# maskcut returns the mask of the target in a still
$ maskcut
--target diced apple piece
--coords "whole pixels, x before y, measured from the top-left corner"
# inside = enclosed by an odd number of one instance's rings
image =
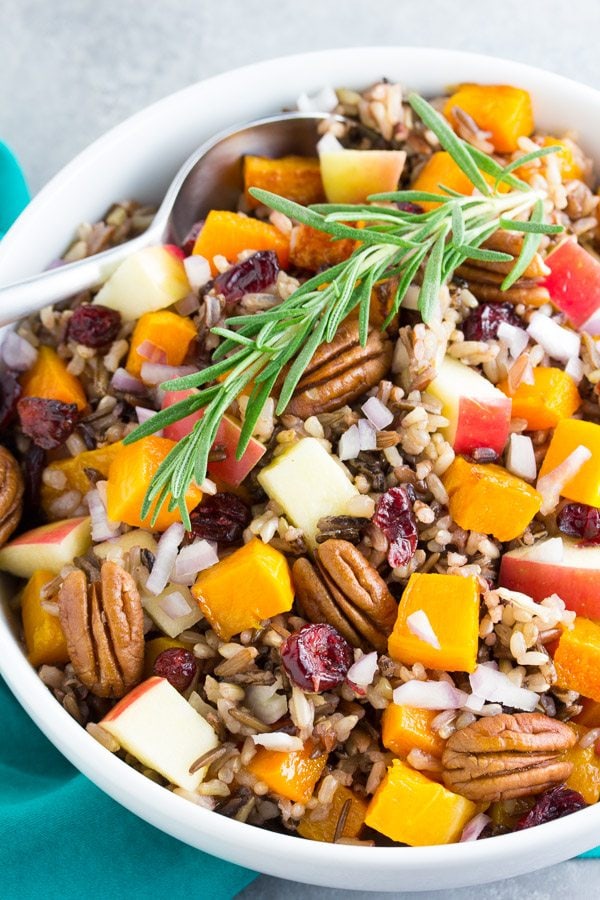
[[[144,765],[160,773],[171,783],[193,792],[202,781],[206,772],[205,767],[190,775],[190,768],[195,760],[218,745],[218,738],[209,724],[182,696],[165,678],[151,677],[135,688],[120,701],[100,723],[103,728],[115,737],[122,747]]]
[[[171,638],[175,638],[184,631],[194,626],[202,617],[202,613],[192,596],[189,588],[180,584],[170,583],[160,594],[155,596],[142,592],[142,604],[145,610],[159,628]],[[189,608],[189,612],[184,611],[186,604]]]
[[[574,328],[596,334],[600,334],[600,261],[578,243],[575,238],[563,242],[545,258],[545,263],[551,270],[542,283],[547,289],[553,304],[565,314]]]
[[[316,438],[304,438],[291,446],[289,450],[277,457],[259,473],[258,480],[268,496],[280,505],[291,522],[303,531],[309,546],[316,546],[317,525],[319,518],[344,514],[349,500],[358,494],[357,489],[346,474],[342,467]]]
[[[187,295],[191,289],[181,259],[165,246],[152,246],[138,251],[123,261],[110,277],[96,296],[93,302],[118,310],[126,322],[137,319],[143,314],[170,306]]]
[[[217,431],[215,443],[225,448],[226,456],[225,460],[209,462],[208,467],[209,476],[232,486],[239,486],[265,453],[266,447],[255,438],[251,439],[241,459],[237,461],[236,454],[242,426],[233,417],[225,415],[222,420]],[[164,432],[165,437],[177,441],[189,434],[198,420],[202,417],[203,410],[199,410],[179,421],[165,427]],[[162,402],[162,408],[164,409],[196,393],[197,389],[165,392]]]
[[[437,374],[426,390],[443,402],[442,415],[450,421],[444,436],[452,445],[456,453],[469,454],[479,447],[488,447],[501,454],[508,439],[512,401],[474,369],[446,356],[437,370]]]
[[[111,560],[118,563],[122,561],[124,557],[132,548],[137,547],[148,550],[155,555],[157,548],[157,542],[151,534],[143,529],[134,529],[120,536],[95,545],[93,549],[94,554],[103,560]]]
[[[529,547],[522,547],[505,553],[502,557],[499,576],[499,582],[501,586],[527,594],[538,602],[555,593],[561,598],[569,609],[582,616],[592,619],[600,619],[600,545],[585,545],[565,536],[561,538],[546,538]],[[562,541],[562,548],[558,545]]]
[[[9,572],[14,575],[24,578],[30,578],[37,569],[44,569],[56,574],[76,556],[85,555],[91,543],[91,529],[89,517],[78,517],[52,523],[36,528],[21,535],[0,549],[0,570]]]
[[[321,175],[327,200],[332,203],[363,203],[369,195],[397,190],[398,184],[406,158],[405,151],[381,150],[341,150],[332,152],[326,151],[320,154]]]

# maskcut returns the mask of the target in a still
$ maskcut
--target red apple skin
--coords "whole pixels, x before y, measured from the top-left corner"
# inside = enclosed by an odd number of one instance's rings
[[[113,721],[122,715],[128,707],[129,707],[148,691],[154,688],[158,684],[165,680],[158,676],[153,676],[144,681],[133,689],[127,694],[109,711],[102,721]]]
[[[222,420],[217,431],[215,443],[224,446],[227,453],[227,458],[219,462],[209,462],[208,467],[209,476],[235,487],[239,486],[265,453],[266,447],[252,437],[240,461],[236,459],[236,452],[241,430],[240,426],[233,420],[226,416]],[[203,409],[187,417],[164,428],[165,437],[177,441],[188,435],[196,423],[203,416]],[[198,392],[196,388],[179,391],[165,392],[162,403],[163,409]]]
[[[493,400],[487,397],[484,402],[466,397],[461,397],[459,402],[458,423],[453,444],[453,448],[457,454],[471,454],[476,448],[489,447],[500,455],[504,449],[509,435],[512,401],[508,398]]]
[[[23,534],[11,541],[9,546],[22,546],[32,544],[59,544],[77,527],[83,522],[86,517],[78,517],[65,520],[36,528]]]
[[[553,304],[566,314],[571,324],[576,328],[580,328],[600,306],[600,262],[574,240],[567,240],[545,258],[545,262],[552,271],[544,279],[542,283],[548,290]]]
[[[499,577],[500,586],[527,594],[538,602],[555,593],[563,600],[567,608],[586,618],[600,619],[600,572],[595,569],[561,565],[504,555],[501,562]]]

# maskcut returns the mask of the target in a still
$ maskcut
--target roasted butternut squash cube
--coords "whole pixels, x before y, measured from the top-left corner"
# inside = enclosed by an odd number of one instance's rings
[[[449,495],[449,510],[456,523],[464,529],[490,534],[502,541],[509,541],[519,536],[529,524],[540,508],[542,499],[538,492],[521,479],[511,474],[503,467],[493,464],[484,465],[472,463],[458,456],[441,479]]]
[[[563,419],[557,424],[540,471],[540,477],[550,472],[563,462],[578,446],[582,445],[589,449],[592,454],[591,458],[585,463],[561,491],[562,496],[570,500],[600,508],[600,425],[586,421],[574,419]]]
[[[305,206],[323,201],[325,197],[321,175],[319,159],[315,157],[307,157],[291,155],[274,159],[259,156],[247,155],[244,159],[243,167],[245,199],[249,208],[255,208],[261,204],[249,192],[250,188],[261,188]]]
[[[179,366],[185,358],[190,344],[197,334],[196,327],[190,319],[167,310],[160,310],[142,315],[137,322],[132,335],[126,368],[133,376],[138,377],[141,372],[142,364],[147,360],[137,351],[147,340],[165,354],[164,363],[170,366]]]
[[[322,268],[329,268],[349,258],[357,246],[357,242],[349,238],[335,239],[328,234],[303,224],[299,224],[293,228],[290,240],[290,262],[300,268],[315,272]]]
[[[211,210],[208,215],[195,243],[193,253],[205,257],[211,265],[212,274],[216,275],[218,271],[212,259],[217,255],[222,255],[230,262],[235,263],[239,254],[246,250],[273,250],[277,255],[282,268],[286,269],[289,261],[289,238],[271,224],[230,211]]]
[[[271,791],[294,802],[305,804],[310,800],[327,761],[327,753],[313,757],[314,746],[309,740],[300,751],[282,752],[260,748],[246,767],[257,779],[268,785]]]
[[[533,369],[533,385],[522,381],[514,394],[510,394],[507,378],[498,385],[501,391],[512,398],[512,417],[526,419],[528,430],[541,430],[555,427],[561,419],[571,417],[581,405],[581,398],[572,377],[562,369],[539,366]]]
[[[21,601],[21,609],[25,641],[28,658],[31,664],[36,667],[43,665],[64,665],[70,660],[65,637],[58,617],[47,611],[42,605],[42,588],[55,578],[55,574],[49,570],[39,569],[33,573],[23,590]]]
[[[391,657],[408,665],[420,662],[429,668],[451,671],[462,671],[473,672],[476,666],[479,620],[479,590],[476,578],[456,575],[426,574],[414,573],[410,578],[399,603],[397,619],[393,631],[388,640],[388,651]],[[439,648],[415,635],[409,626],[408,620],[411,615],[420,611],[424,612],[439,643]]]
[[[413,846],[426,846],[452,843],[458,840],[466,824],[478,811],[476,804],[432,781],[419,772],[412,769],[399,760],[393,760],[392,764],[369,804],[365,821],[368,826],[396,841]]]
[[[334,795],[325,818],[315,818],[316,811],[308,811],[300,821],[297,831],[302,837],[323,842],[333,842],[335,838],[339,820],[346,807],[345,821],[338,837],[351,838],[357,838],[363,826],[368,804],[365,800],[349,789],[340,784]]]
[[[68,371],[67,366],[54,349],[47,346],[39,346],[38,351],[38,356],[33,366],[21,376],[22,396],[56,400],[65,403],[75,404],[79,410],[83,410],[87,405],[87,399],[82,385],[78,378]]]
[[[554,656],[554,661],[559,687],[575,691],[600,703],[600,624],[577,615],[572,629],[562,631]]]
[[[191,592],[197,600],[203,613],[221,639],[227,640],[244,630],[258,627],[261,621],[291,610],[294,594],[288,563],[284,555],[259,539],[253,539],[247,544],[216,564],[200,572]]]
[[[419,749],[441,759],[446,742],[432,728],[432,722],[439,713],[437,711],[399,705],[392,703],[384,711],[382,718],[382,742],[385,747],[401,758],[405,758],[412,749]]]
[[[458,107],[470,116],[481,130],[490,132],[490,139],[496,151],[502,153],[511,153],[518,149],[519,138],[528,136],[532,133],[534,126],[532,106],[529,93],[522,89],[507,85],[463,84],[450,97],[445,104],[444,113],[455,129],[458,123],[454,109]]]
[[[577,733],[577,743],[572,747],[561,754],[560,760],[572,763],[574,769],[566,782],[567,787],[580,793],[588,804],[597,803],[600,798],[600,757],[596,754],[594,743],[586,747],[582,747],[579,742],[588,732],[587,728],[569,722],[570,727]]]
[[[52,503],[65,491],[78,491],[83,496],[92,489],[94,485],[85,470],[94,470],[102,475],[106,480],[110,465],[122,448],[121,442],[117,442],[101,448],[81,453],[76,456],[53,462],[47,468],[48,473],[61,472],[66,479],[66,484],[59,488],[53,487],[46,481],[42,481],[41,494],[41,501],[44,512],[50,519],[54,518],[51,514]]]

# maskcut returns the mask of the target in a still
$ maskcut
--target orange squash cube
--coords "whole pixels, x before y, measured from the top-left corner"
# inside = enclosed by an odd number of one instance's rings
[[[271,791],[292,801],[305,804],[310,800],[327,761],[327,753],[313,758],[314,744],[309,740],[300,751],[282,752],[270,750],[261,747],[246,767],[257,779],[267,784]]]
[[[324,201],[325,197],[318,158],[291,155],[275,159],[257,156],[247,155],[244,159],[243,167],[245,200],[249,208],[255,208],[261,204],[249,193],[250,188],[261,188],[305,206]]]
[[[447,151],[436,151],[429,158],[418,174],[410,189],[441,195],[447,195],[446,188],[466,196],[472,195],[475,188],[470,179],[457,164]],[[440,202],[432,201],[419,201],[419,205],[428,210],[438,207]],[[482,172],[483,179],[490,184],[494,184],[494,179]],[[500,193],[505,193],[510,189],[502,182],[498,189]]]
[[[191,342],[196,336],[197,332],[193,322],[189,319],[167,310],[162,310],[143,314],[137,322],[132,335],[126,366],[127,371],[135,377],[140,375],[145,358],[139,354],[138,349],[147,340],[165,353],[166,357],[165,364],[171,366],[179,366],[184,360]]]
[[[466,824],[478,811],[476,804],[432,781],[419,772],[412,769],[399,760],[393,760],[392,765],[370,802],[365,820],[366,824],[393,840],[413,846],[426,846],[452,843],[458,840]]]
[[[479,623],[479,590],[476,578],[453,575],[413,573],[399,602],[397,619],[388,641],[388,652],[392,658],[408,665],[420,662],[426,667],[440,670],[473,672],[476,666]],[[440,645],[439,649],[412,633],[406,620],[417,611],[425,612]]]
[[[107,512],[110,520],[124,522],[129,525],[157,531],[165,531],[171,524],[182,520],[178,509],[168,511],[169,495],[159,511],[155,524],[151,526],[152,514],[155,509],[155,503],[146,517],[142,518],[142,505],[151,480],[162,462],[175,445],[174,441],[152,435],[122,447],[110,464],[107,483]],[[186,506],[189,512],[201,502],[202,491],[193,483],[188,489],[186,496]]]
[[[307,812],[298,825],[297,831],[303,838],[325,842],[333,843],[342,811],[348,803],[348,810],[344,824],[338,837],[351,838],[357,838],[363,826],[368,804],[365,800],[341,784],[336,791],[325,818],[313,819],[314,811]]]
[[[555,427],[561,419],[571,417],[581,405],[581,398],[573,379],[563,370],[551,367],[535,367],[533,371],[534,384],[528,384],[522,381],[514,394],[510,394],[508,378],[498,384],[499,389],[512,398],[512,417],[526,419],[528,430],[541,430]]]
[[[444,114],[455,129],[457,124],[454,108],[458,107],[470,116],[480,129],[491,133],[491,141],[498,153],[511,153],[518,149],[518,138],[529,136],[533,132],[534,124],[531,100],[529,93],[522,89],[506,85],[462,84],[447,101],[444,107]]]
[[[592,454],[591,458],[581,467],[576,475],[562,488],[561,495],[570,500],[600,508],[600,425],[591,422],[574,419],[562,419],[557,425],[546,454],[539,475],[541,477],[554,469],[561,463],[580,445],[587,447]]]
[[[51,347],[45,346],[39,346],[37,360],[32,367],[22,375],[20,380],[23,397],[36,397],[55,400],[76,405],[79,410],[83,410],[87,405],[87,397],[79,379],[69,372],[65,363]]]
[[[329,268],[349,258],[357,246],[357,242],[349,238],[335,239],[328,234],[303,224],[299,224],[293,228],[290,240],[290,262],[299,268],[315,272],[322,268]]]
[[[560,760],[573,763],[573,770],[566,782],[567,787],[580,793],[588,804],[597,803],[600,798],[600,757],[596,754],[594,743],[587,747],[582,747],[579,742],[587,733],[589,729],[569,722],[569,726],[576,732],[578,742],[572,747],[561,754]]]
[[[583,707],[582,712],[572,720],[572,723],[580,725],[590,729],[600,728],[600,703],[587,698],[582,698],[581,702]]]
[[[284,555],[271,546],[256,538],[244,546],[214,565],[200,572],[192,589],[192,594],[197,600],[204,615],[220,638],[227,641],[234,635],[248,629],[258,627],[262,621],[291,609],[294,597],[294,593],[288,564]]]
[[[442,480],[449,495],[449,510],[456,523],[464,529],[491,534],[501,541],[509,541],[519,536],[529,524],[540,508],[542,499],[540,494],[525,482],[498,465],[490,464],[483,465],[472,463],[461,457],[457,457],[445,473]]]
[[[572,629],[562,631],[554,656],[554,661],[558,683],[562,688],[575,691],[600,703],[600,624],[577,615]]]
[[[28,658],[31,664],[36,667],[43,665],[63,665],[70,661],[65,637],[58,617],[43,609],[41,592],[44,586],[55,578],[55,574],[48,570],[39,569],[34,572],[23,590],[21,598],[21,609],[25,641]]]
[[[401,758],[405,758],[412,749],[418,749],[428,753],[437,758],[441,758],[446,743],[431,727],[433,719],[439,714],[437,711],[399,705],[392,703],[384,710],[382,718],[382,742],[385,747]]]
[[[53,487],[44,481],[41,488],[41,500],[42,508],[47,516],[50,516],[50,511],[53,501],[59,497],[65,490],[75,490],[84,495],[89,491],[93,489],[93,485],[86,473],[86,469],[94,469],[107,479],[110,464],[122,449],[121,441],[94,450],[81,453],[76,456],[50,463],[46,471],[62,473],[66,479],[66,486],[59,489]]]
[[[214,276],[218,271],[213,262],[215,255],[222,255],[231,263],[236,262],[239,254],[246,250],[272,250],[276,252],[281,267],[286,269],[289,261],[289,239],[271,224],[230,211],[211,210],[208,215],[193,248],[193,254],[201,255],[209,261]]]

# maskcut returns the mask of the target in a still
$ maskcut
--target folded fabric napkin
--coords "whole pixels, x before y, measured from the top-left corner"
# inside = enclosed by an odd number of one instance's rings
[[[73,768],[42,734],[14,699],[0,677],[0,721],[2,725],[0,750],[0,896],[13,900],[74,900],[113,897],[160,896],[175,900],[188,900],[193,896],[205,896],[215,900],[230,900],[257,875],[205,854],[166,835],[122,808]],[[26,183],[13,155],[6,146],[0,143],[0,238],[28,201]]]

